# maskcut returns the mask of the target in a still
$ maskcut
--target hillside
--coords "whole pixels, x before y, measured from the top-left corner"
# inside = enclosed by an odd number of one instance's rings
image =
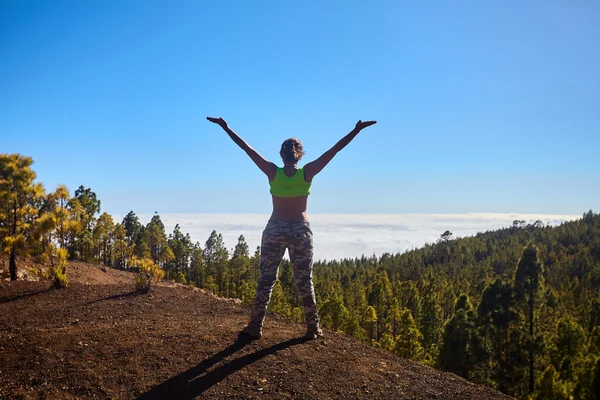
[[[60,399],[85,398],[152,399],[201,397],[218,399],[245,398],[278,399],[282,398],[457,399],[504,399],[508,397],[486,387],[476,385],[456,376],[401,359],[388,352],[371,347],[351,338],[327,331],[324,339],[306,342],[299,338],[304,332],[302,326],[272,314],[268,316],[263,339],[250,343],[238,339],[237,333],[246,321],[248,310],[237,302],[217,298],[200,291],[173,284],[163,285],[144,295],[132,293],[133,281],[129,273],[73,262],[69,267],[71,285],[65,290],[51,289],[47,282],[23,281],[12,282],[0,281],[0,370],[0,398],[21,399],[39,398]]]

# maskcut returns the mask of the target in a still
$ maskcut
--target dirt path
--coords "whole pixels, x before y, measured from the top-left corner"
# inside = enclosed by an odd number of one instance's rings
[[[237,339],[237,334],[246,321],[248,310],[244,306],[181,287],[159,287],[148,294],[135,294],[129,277],[129,284],[89,284],[75,283],[63,290],[51,289],[46,282],[0,282],[0,399],[73,399],[77,398],[122,399],[191,399],[195,398],[234,399],[501,399],[508,398],[490,389],[472,384],[458,377],[403,360],[387,352],[367,346],[353,339],[326,331],[327,338],[306,342],[299,338],[304,332],[303,327],[274,315],[268,315],[263,338],[251,343]]]

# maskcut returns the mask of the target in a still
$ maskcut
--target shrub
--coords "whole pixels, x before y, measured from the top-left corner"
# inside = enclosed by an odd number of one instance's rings
[[[56,288],[65,288],[68,284],[68,280],[66,270],[67,259],[68,253],[66,249],[58,248],[53,244],[49,244],[43,255],[43,260],[47,260],[50,264],[50,267],[44,272],[43,277],[47,279],[53,279],[53,283]]]
[[[129,264],[137,266],[138,270],[135,276],[136,285],[136,289],[141,292],[148,292],[153,284],[156,285],[165,275],[164,271],[149,258],[143,258],[141,259],[135,259]]]
[[[28,277],[37,278],[38,274],[38,270],[36,267],[32,266],[29,266],[31,267],[27,267],[27,275]]]

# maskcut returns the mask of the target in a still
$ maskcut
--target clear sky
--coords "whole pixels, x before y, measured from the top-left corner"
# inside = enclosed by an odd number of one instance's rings
[[[51,191],[61,182],[73,192],[81,184],[97,192],[105,211],[119,215],[132,209],[138,213],[265,213],[271,210],[267,179],[217,125],[205,121],[206,115],[220,116],[265,157],[278,163],[280,142],[291,136],[303,140],[307,162],[317,157],[353,128],[358,119],[380,121],[360,134],[315,180],[309,202],[309,213],[431,213],[508,212],[580,214],[589,209],[600,210],[600,3],[596,1],[295,1],[48,1],[4,0],[0,2],[0,152],[32,155],[39,180]]]

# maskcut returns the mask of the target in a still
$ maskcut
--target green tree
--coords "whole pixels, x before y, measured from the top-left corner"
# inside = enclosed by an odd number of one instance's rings
[[[399,330],[397,337],[396,335],[395,352],[398,356],[408,359],[419,361],[423,360],[424,356],[424,352],[421,344],[422,336],[418,329],[416,324],[410,312],[408,309],[404,309],[401,313],[400,317]]]
[[[438,365],[440,369],[454,373],[465,378],[469,378],[470,372],[473,370],[475,361],[471,349],[476,341],[474,337],[475,333],[475,318],[470,308],[468,297],[463,295],[456,301],[455,312],[451,318],[445,323],[442,336],[442,344],[438,358]]]
[[[440,328],[443,322],[443,312],[439,300],[439,291],[433,275],[430,270],[424,283],[421,311],[420,330],[423,336],[423,347],[430,355],[435,356],[436,351],[435,346],[439,343],[440,337]]]
[[[239,235],[238,242],[235,248],[231,259],[229,262],[233,287],[230,289],[232,296],[241,297],[241,289],[245,281],[247,281],[248,275],[248,271],[250,264],[250,259],[248,246],[243,235]],[[248,292],[244,295],[248,298]]]
[[[282,287],[281,282],[277,279],[272,292],[269,307],[270,311],[275,313],[286,317],[290,317],[291,313],[291,307],[286,301]]]
[[[384,271],[377,274],[377,277],[371,288],[369,296],[369,304],[373,305],[376,311],[378,318],[376,323],[377,341],[379,341],[385,331],[385,319],[387,318],[391,299],[393,295],[391,285],[387,273]]]
[[[86,188],[81,184],[74,194],[74,197],[78,199],[79,202],[82,206],[86,213],[87,218],[91,219],[100,212],[101,202],[97,197],[96,193],[91,190],[90,188]],[[89,225],[85,227],[90,230],[91,228]]]
[[[596,365],[593,372],[593,378],[591,392],[593,395],[592,400],[600,400],[600,358],[597,359]]]
[[[131,211],[123,218],[122,224],[126,231],[126,237],[128,241],[129,245],[133,247],[138,241],[138,239],[142,232],[143,227],[135,213]]]
[[[105,212],[98,219],[93,231],[92,236],[95,250],[95,254],[97,262],[108,266],[112,266],[112,258],[113,238],[115,226],[112,216]]]
[[[246,278],[247,281],[251,282],[258,282],[260,271],[260,246],[257,246],[254,253],[250,258]]]
[[[78,213],[82,224],[82,228],[76,238],[70,251],[74,257],[76,253],[87,262],[91,254],[92,242],[91,238],[96,218],[95,216],[100,212],[101,203],[96,194],[90,188],[86,188],[81,184],[74,194],[74,200],[76,199],[81,207],[81,212]]]
[[[213,230],[208,240],[206,241],[204,249],[204,260],[206,267],[207,274],[213,277],[217,290],[218,295],[222,296],[225,294],[226,284],[225,278],[228,266],[228,258],[229,260],[228,252],[223,241],[222,235]]]
[[[239,290],[239,298],[241,299],[242,303],[248,305],[252,305],[256,291],[257,283],[248,281],[243,281],[242,285]],[[304,313],[300,307],[301,313],[301,318],[299,322],[304,318]],[[291,311],[295,311],[295,309]],[[297,320],[296,318],[293,320]]]
[[[82,228],[82,219],[79,217],[81,212],[79,202],[75,199],[71,199],[68,189],[63,185],[59,185],[54,193],[48,193],[42,211],[37,219],[38,232],[42,239],[44,252],[42,257],[49,262],[50,266],[48,271],[48,275],[53,278],[55,287],[59,288],[67,286],[68,283],[66,267],[67,263],[69,238],[74,239]]]
[[[366,329],[369,335],[369,342],[372,343],[374,339],[375,335],[374,331],[377,320],[377,314],[375,309],[373,306],[369,306],[365,309],[363,320],[366,326]]]
[[[360,325],[361,316],[359,315],[357,310],[353,311],[349,310],[349,315],[348,320],[346,324],[345,331],[346,335],[353,337],[359,340],[364,341],[366,338],[365,330]]]
[[[402,308],[406,308],[410,310],[413,317],[416,321],[420,321],[421,315],[421,297],[418,289],[414,281],[406,281],[400,283],[399,298],[400,299],[399,306]]]
[[[586,336],[585,331],[572,317],[563,317],[558,322],[556,330],[556,335],[554,339],[554,346],[553,357],[555,366],[560,365],[560,364],[565,356],[577,357],[581,356],[586,344]]]
[[[155,214],[142,232],[148,245],[150,256],[154,263],[162,266],[161,262],[164,262],[165,257],[161,257],[164,253],[164,249],[167,245],[167,238],[164,225],[161,220],[159,215]]]
[[[133,255],[132,249],[129,245],[126,236],[126,231],[123,225],[119,223],[115,225],[112,236],[113,238],[113,248],[110,250],[113,255],[113,266],[120,269],[123,269],[127,267],[127,260],[131,259]]]
[[[535,352],[536,348],[535,327],[535,314],[537,303],[543,284],[543,267],[538,256],[538,248],[530,242],[524,249],[515,274],[515,293],[518,302],[524,305],[528,323],[528,333],[527,342],[529,361],[529,393],[533,393],[535,382]]]
[[[147,258],[151,258],[150,249],[148,235],[146,232],[146,227],[140,226],[140,231],[135,240],[133,248],[134,248],[134,256],[140,259]]]
[[[206,273],[205,269],[204,256],[203,251],[198,241],[194,246],[191,256],[190,265],[190,277],[187,279],[195,282],[196,287],[205,287]]]
[[[179,224],[176,224],[173,233],[169,235],[167,243],[168,247],[172,250],[173,255],[173,259],[164,266],[167,274],[167,278],[172,280],[172,276],[182,273],[187,275],[193,250],[193,244],[189,234],[182,234]]]
[[[2,248],[9,256],[10,280],[17,280],[17,255],[26,254],[28,238],[32,238],[33,225],[37,215],[37,211],[35,205],[44,194],[42,185],[34,183],[37,174],[30,168],[33,163],[32,157],[26,157],[19,154],[0,154],[0,237]]]
[[[483,341],[486,345],[487,351],[478,355],[477,362],[481,364],[486,363],[482,370],[487,372],[483,379],[496,381],[498,387],[506,392],[511,386],[514,364],[510,356],[511,341],[510,336],[511,329],[517,321],[518,315],[515,310],[516,304],[514,290],[508,283],[503,283],[499,277],[484,290],[477,312],[478,323]]]
[[[589,321],[588,328],[590,332],[597,326],[600,326],[600,297],[596,297],[591,304],[589,310]]]
[[[66,286],[66,259],[68,255],[67,247],[69,242],[69,238],[75,238],[83,226],[79,215],[79,205],[77,200],[71,201],[68,189],[63,185],[58,185],[56,191],[47,195],[43,208],[37,220],[38,233],[42,239],[45,258],[51,262],[51,271],[56,281],[58,286]],[[64,281],[64,285],[60,281]]]
[[[599,356],[600,358],[600,326],[595,326],[588,338],[587,353],[587,354],[592,355]]]
[[[390,352],[394,352],[395,346],[396,348],[396,343],[394,338],[392,334],[388,332],[387,332],[382,335],[381,341],[380,339],[379,343],[379,347]]]
[[[579,400],[600,399],[600,397],[594,397],[594,372],[596,365],[596,361],[600,359],[592,355],[588,355],[583,362],[582,362],[578,372],[577,381],[573,394],[575,399]]]
[[[399,303],[398,299],[394,297],[391,301],[390,307],[386,324],[389,328],[386,330],[391,333],[391,337],[394,338],[398,335],[398,327],[401,315],[401,311],[399,307]]]
[[[321,319],[324,325],[337,332],[344,332],[350,315],[343,302],[343,298],[338,293],[334,293],[329,299],[325,301],[320,310]]]
[[[561,381],[558,374],[553,365],[549,365],[544,372],[540,381],[538,391],[535,397],[536,400],[569,400],[570,397],[565,386]]]

